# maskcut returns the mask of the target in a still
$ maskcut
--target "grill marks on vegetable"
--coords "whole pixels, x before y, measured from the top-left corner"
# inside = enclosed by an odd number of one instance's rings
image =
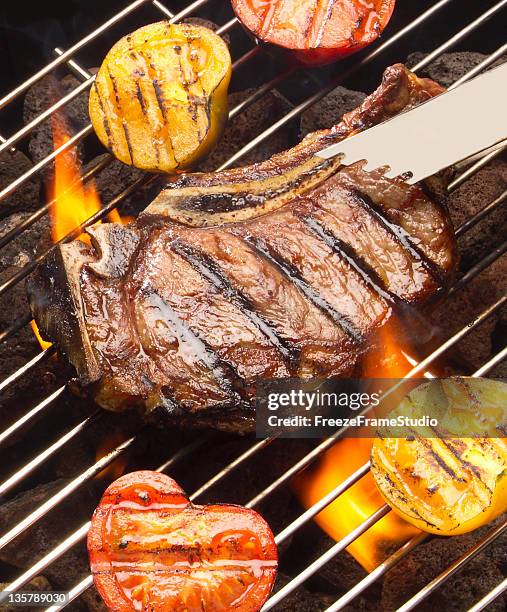
[[[185,24],[171,24],[162,22],[146,26],[121,39],[108,53],[97,75],[99,90],[93,89],[90,96],[90,116],[98,136],[122,162],[129,163],[146,170],[171,172],[181,167],[187,167],[200,158],[219,136],[227,115],[226,95],[231,73],[231,62],[229,53],[224,41],[207,28]],[[108,138],[104,117],[112,129],[122,128],[122,135],[115,129],[115,139]],[[111,96],[111,107],[106,107],[100,99],[100,94]]]

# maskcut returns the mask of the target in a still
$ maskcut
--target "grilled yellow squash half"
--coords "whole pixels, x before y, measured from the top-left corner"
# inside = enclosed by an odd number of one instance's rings
[[[106,56],[90,92],[89,111],[93,126],[101,142],[122,162],[150,171],[172,172],[192,166],[214,146],[220,136],[228,116],[227,93],[231,75],[231,59],[226,43],[211,30],[201,26],[160,22],[143,27],[118,41]]]
[[[462,534],[482,526],[507,510],[507,384],[493,380],[458,377],[422,384],[407,395],[389,417],[401,415],[420,419],[425,415],[438,419],[438,426],[417,425],[400,430],[386,430],[374,441],[371,453],[371,469],[381,494],[394,511],[406,520],[422,530],[441,535]]]

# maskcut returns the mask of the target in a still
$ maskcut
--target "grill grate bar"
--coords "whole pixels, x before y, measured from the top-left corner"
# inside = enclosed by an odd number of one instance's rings
[[[303,102],[295,107],[279,120],[274,123],[237,152],[223,164],[222,164],[218,170],[226,169],[231,167],[245,155],[273,134],[290,121],[305,111],[328,94],[345,79],[354,74],[360,69],[372,61],[390,47],[415,29],[453,0],[441,0],[422,13],[414,20],[372,51],[358,62],[350,68],[339,74],[337,78],[333,79],[331,83]]]
[[[154,7],[158,9],[163,15],[170,19],[174,17],[174,13],[173,13],[166,7],[160,2],[157,0],[151,0],[152,3]]]
[[[67,66],[76,77],[82,80],[85,80],[91,77],[93,75],[91,73],[79,65],[79,64],[72,59],[66,62]],[[57,56],[61,56],[65,51],[59,47],[54,48],[54,54]]]
[[[0,240],[0,249],[4,247],[46,214],[56,202],[56,198],[53,199],[34,212],[26,219],[4,235]],[[79,184],[85,184],[93,177],[112,163],[114,158],[111,154],[107,154],[104,158],[92,167],[78,180],[72,183],[64,193],[71,193]],[[27,173],[23,176],[29,175]]]
[[[50,347],[39,353],[15,372],[9,376],[0,383],[0,392],[4,391],[3,390],[22,376],[41,363],[45,361],[55,353],[55,347]],[[0,440],[1,442],[1,435]]]
[[[192,494],[189,498],[192,501],[201,495],[219,481],[230,474],[248,459],[266,447],[274,441],[274,438],[266,438],[253,445],[236,459],[230,463],[222,470],[209,480],[205,484]]]
[[[314,516],[352,485],[368,471],[369,464],[365,464],[336,488],[325,497],[310,508],[278,535],[276,539],[278,544],[299,528],[313,516]],[[414,539],[416,541],[410,541],[402,547],[373,572],[362,581],[356,585],[357,595],[376,579],[385,573],[389,568],[393,566],[425,537],[423,533],[421,536]],[[74,591],[76,597],[83,593],[92,584],[90,576],[74,588],[82,590],[78,591]],[[159,472],[173,464],[173,462],[181,457],[178,456],[180,452],[186,455],[189,453],[189,447],[185,447],[172,458],[158,469]],[[234,462],[236,465],[241,457],[243,461],[256,453],[259,448],[260,442],[249,449]],[[197,495],[211,487],[217,480],[215,476],[190,497],[194,500]],[[342,549],[349,545],[350,542],[344,544],[345,537],[328,551],[329,559],[338,554],[339,550],[335,550],[336,545],[343,545]],[[376,512],[383,512],[387,513],[389,510],[387,506],[384,506]],[[54,550],[47,554],[48,559],[54,560]],[[230,473],[232,469],[226,468],[223,472],[224,476]],[[367,529],[370,527],[363,524],[356,529]],[[482,375],[482,368],[473,375],[478,376]],[[196,444],[201,445],[204,440],[199,439]],[[272,441],[269,439],[261,441],[266,443],[263,446]],[[355,536],[352,541],[364,532],[362,531]],[[247,506],[251,508],[254,504],[251,501]],[[325,562],[314,570],[317,571]],[[336,551],[331,556],[331,550]],[[328,502],[323,504],[324,498]],[[61,554],[67,550],[63,548]],[[349,533],[346,538],[351,537]],[[300,583],[294,586],[295,589]],[[313,454],[313,450],[308,456]],[[292,582],[285,586],[288,587]],[[373,516],[365,522],[368,522]],[[307,579],[303,577],[302,581]],[[335,605],[339,604],[336,601]]]
[[[7,545],[37,521],[44,516],[78,488],[85,482],[99,473],[106,467],[124,453],[135,441],[135,437],[131,437],[102,458],[75,478],[35,510],[16,525],[0,538],[0,550]],[[92,415],[86,422],[88,423],[95,415]]]
[[[493,250],[465,273],[449,291],[447,296],[452,296],[457,291],[463,287],[474,278],[477,276],[494,262],[507,252],[507,240]]]
[[[499,58],[507,53],[507,43],[500,47],[494,52],[492,53],[476,66],[452,84],[447,90],[450,91],[462,84],[468,80],[474,77],[484,70],[492,64]]]
[[[266,612],[271,609],[315,573],[329,561],[348,546],[356,539],[391,511],[387,505],[383,505],[358,526],[343,538],[337,542],[327,551],[307,567],[299,574],[271,597],[261,609],[261,612]]]
[[[475,374],[478,377],[486,375],[489,372],[497,365],[504,361],[507,357],[507,346],[506,346],[489,360],[479,368]]]
[[[237,19],[238,18],[232,18],[231,20],[219,28],[218,28],[216,32],[219,36],[226,33],[239,23]]]
[[[507,5],[507,0],[500,0],[499,2],[463,28],[419,62],[411,68],[416,72],[427,66],[445,52],[464,39],[476,29],[482,25],[495,15],[499,11]]]
[[[419,544],[428,538],[429,534],[422,532],[407,541],[404,545],[389,557],[363,579],[328,608],[325,612],[335,612],[342,609],[369,586],[386,573],[390,569],[396,565],[404,556]],[[481,377],[486,371],[482,370],[488,365],[486,364],[475,372],[471,377]]]
[[[489,214],[493,212],[505,202],[507,198],[507,190],[505,190],[500,196],[481,209],[481,210],[455,230],[456,237],[460,237],[460,236],[468,231],[483,219]]]
[[[52,160],[91,133],[93,129],[90,123],[77,134],[51,154],[17,179],[0,192],[0,201],[9,195],[28,180],[37,172],[49,164]],[[286,78],[286,77],[294,71],[289,69],[283,72],[254,92],[229,112],[229,119],[242,112],[257,100]],[[57,199],[56,197],[10,231],[0,239],[0,249],[48,212]],[[82,182],[86,182],[106,167],[115,159],[110,153],[107,158],[101,160],[82,177],[71,185],[67,191],[71,191]],[[37,264],[49,254],[49,250],[41,255],[41,259],[28,265],[17,274],[6,281],[0,288],[0,296],[33,270],[32,264]],[[254,56],[248,52],[237,60],[241,63]],[[0,342],[4,339],[0,333]],[[90,218],[85,223],[90,222]],[[15,333],[18,329],[10,333]]]
[[[454,191],[486,165],[504,152],[507,148],[504,146],[495,149],[481,158],[456,178],[448,185],[447,190],[450,194]]]
[[[152,0],[136,0],[79,41],[58,57],[21,84],[4,97],[0,99],[0,110],[53,70],[73,56],[77,52],[100,35],[108,30],[138,8],[148,3],[153,3]],[[197,0],[171,18],[171,22],[184,18],[195,10],[206,4],[210,0]]]
[[[490,253],[473,267],[461,278],[457,282],[449,291],[449,296],[466,285],[472,279],[483,271],[497,259],[505,253],[507,243],[505,242]],[[455,232],[458,237],[470,229],[492,212],[502,205],[507,197],[507,191],[504,191],[501,195],[482,209],[471,218],[462,224]],[[30,362],[16,372],[0,383],[0,391],[13,382],[33,366]],[[11,328],[9,328],[0,334],[0,342],[4,341],[11,335],[16,332],[31,319],[21,319],[22,324],[16,324]],[[32,361],[35,361],[41,358],[40,353]],[[98,165],[102,165],[104,161],[111,161],[109,160],[102,160]],[[87,174],[88,178],[91,171],[95,169],[94,166]],[[43,259],[49,251],[41,256]],[[2,291],[0,287],[0,296]]]
[[[433,353],[424,360],[426,361],[430,359],[429,363],[430,363],[449,348],[459,341],[473,329],[482,323],[486,318],[490,316],[505,304],[507,297],[505,296],[499,300],[489,308],[483,312],[474,320],[469,328],[462,330],[453,336],[443,345]],[[238,466],[245,460],[252,456],[259,450],[272,441],[273,440],[264,440],[258,443],[251,447],[244,453],[225,468],[218,474],[211,479],[196,492],[192,495],[194,497],[208,489],[219,480],[224,477],[228,475],[234,469]],[[366,581],[368,581],[368,583],[364,585],[362,589],[355,594],[359,594],[365,588],[391,567],[414,547],[420,542],[415,542],[410,548],[411,540],[408,543],[383,563],[385,564],[382,565],[389,564],[388,567],[385,567],[384,571],[380,571],[380,573],[376,574],[374,573],[380,570],[378,567],[373,573],[369,575],[351,591],[353,591]],[[295,521],[290,525],[283,530],[277,537],[277,541],[283,541],[287,536],[288,538],[289,532],[284,536],[283,534],[292,528],[291,534],[298,529],[308,520],[322,509],[321,506],[325,507],[323,500],[319,500],[313,507],[309,509]],[[470,220],[463,224],[462,228],[460,228],[461,232],[459,233],[463,233],[472,227],[486,216],[490,212],[498,207],[502,202],[497,202],[498,199],[488,205],[478,213]],[[507,347],[501,351],[480,368],[475,374],[475,376],[482,375],[479,373],[485,373],[490,370],[498,363],[504,359],[507,355]],[[503,7],[507,0],[503,1],[505,2],[500,2],[494,7],[488,11],[478,19],[473,22],[454,36],[455,42],[465,36],[466,34],[462,34],[465,29],[467,34],[471,31],[473,31],[469,28],[475,29],[476,25],[472,28],[472,24],[479,22],[482,23],[486,20],[485,15],[494,11],[498,10],[498,9]],[[286,477],[281,483],[280,479],[271,485],[266,489],[250,501],[248,505],[251,507],[262,501],[272,492],[278,489],[278,485],[279,486],[288,480]],[[77,597],[89,587],[92,583],[91,577],[89,576],[80,583],[73,588],[71,592],[71,600]],[[471,270],[476,270],[475,271],[472,276],[469,276],[466,281],[461,280],[458,284],[460,287],[482,271],[484,269],[498,257],[503,253],[499,253],[486,263],[487,258],[483,259],[478,265],[483,265],[480,269],[476,266]],[[427,11],[421,15],[419,17],[416,22],[422,22],[427,18],[434,12],[442,7],[447,4],[451,0],[444,0],[439,2],[432,7]],[[356,69],[358,69],[366,63],[367,63],[380,52],[386,45],[390,45],[392,43],[392,39],[389,39],[388,41],[373,51],[370,55],[365,57],[359,64]],[[234,66],[240,65],[246,61],[245,56],[249,59],[255,56],[260,51],[257,46],[250,51],[235,62]],[[295,471],[298,471],[307,465],[321,454],[324,452],[325,448],[321,450],[316,454],[314,454],[317,449],[321,449],[322,445],[320,445],[310,453],[306,457],[312,456],[312,459],[311,459],[301,467]],[[202,0],[199,2],[195,2],[188,6],[183,12],[190,11],[190,12],[199,6],[207,3],[208,0]],[[176,455],[180,452],[185,453],[186,447],[180,451],[174,456],[165,463],[160,469],[166,469],[174,463]],[[401,36],[403,31],[405,31],[405,35],[407,33],[405,30],[410,31],[414,26],[415,22],[411,22],[413,23],[408,26],[403,30],[399,31],[393,38],[397,41]],[[236,20],[232,19],[231,21],[226,24],[221,28],[222,32],[226,31],[235,25]],[[471,78],[475,74],[477,74],[479,66],[467,73],[463,79]],[[409,376],[414,375],[414,372],[418,371],[422,371],[428,364],[423,367],[419,364],[407,375]],[[491,59],[495,54],[499,53],[500,49],[490,56],[483,62],[481,64],[488,62],[487,65],[489,65],[495,60]],[[316,101],[325,95],[328,91],[324,91],[324,93],[318,92],[319,97],[314,100],[315,96],[311,96],[310,100]],[[335,608],[338,603],[342,601],[342,598],[336,602],[329,610],[341,609],[342,606]],[[255,91],[252,95],[253,101],[257,99],[262,95]],[[55,550],[64,544],[62,543],[56,548],[52,550],[45,558],[55,554]],[[55,556],[52,560],[48,561],[47,565],[48,565],[66,551],[64,551],[59,554]],[[505,589],[505,585],[501,592],[500,590],[492,599],[489,599],[485,605],[490,602]],[[62,500],[59,500],[48,508],[47,512],[48,511],[58,504]],[[61,609],[61,606],[53,606],[47,609],[52,610]],[[344,490],[349,487],[343,486],[346,484],[343,483],[337,487],[337,489],[341,488]],[[377,512],[384,511],[387,513],[390,510],[386,507],[379,509],[380,510]],[[234,161],[228,160],[224,166],[229,167],[229,163],[231,166]],[[90,218],[83,226],[83,227],[88,225],[93,222]],[[155,5],[158,9],[157,4],[161,4],[155,0],[153,0],[151,4]],[[330,550],[334,549],[336,545],[338,545],[352,534],[348,534],[345,539],[338,543],[334,546]],[[343,73],[347,75],[356,71],[355,67],[349,72]],[[492,591],[488,596],[479,602],[480,603],[485,600],[492,595],[494,591]],[[301,574],[293,580],[288,586],[293,583],[300,578]],[[295,584],[291,591],[299,586],[300,583]],[[331,446],[334,442],[335,438],[331,438],[331,443],[328,445]],[[409,547],[402,555],[401,552],[405,547]],[[9,377],[9,378],[16,375],[20,376],[19,371]],[[277,78],[276,76],[275,79],[284,78],[280,74]],[[473,172],[468,174],[464,180],[473,174]],[[77,481],[81,477],[77,477],[71,484]],[[2,436],[6,433],[4,431],[4,434],[0,434],[0,441],[2,440]],[[3,537],[0,541],[0,547],[1,549],[3,539]],[[0,389],[3,389],[2,385],[7,381],[4,381],[4,383],[0,384]],[[98,465],[96,463],[95,466],[91,466],[90,470],[91,470]],[[368,467],[363,466],[360,470],[365,468],[367,472]],[[346,482],[355,476],[353,475],[348,478]],[[24,421],[22,422],[26,422],[30,419],[26,419],[23,416]],[[18,534],[14,535],[12,539],[21,533],[21,530]],[[86,479],[82,480],[83,482],[92,476],[88,476]],[[111,452],[115,453],[120,447]],[[273,488],[273,487],[278,481],[280,483]],[[0,341],[1,341],[3,334],[0,334]],[[371,579],[372,574],[375,575],[375,578]],[[51,502],[53,498],[52,498],[45,503]],[[470,275],[471,269],[467,273],[467,275]],[[77,483],[76,488],[81,484],[82,483]],[[307,515],[306,521],[302,519]],[[272,600],[269,600],[267,605],[269,605]],[[0,200],[2,196],[2,192],[0,192]],[[47,208],[41,215],[47,212]],[[32,410],[29,414],[38,408],[38,407]],[[133,3],[136,4],[144,4],[144,2],[140,3]],[[23,367],[25,368],[30,364],[27,364]],[[62,393],[65,388],[66,387],[62,387]],[[307,578],[304,578],[300,581],[302,582]],[[132,437],[131,442],[133,443],[134,439]],[[265,606],[264,610],[265,609],[271,609]],[[266,88],[266,84],[261,87]],[[305,109],[303,109],[295,114],[300,114],[298,113]],[[2,288],[0,288],[0,295],[2,291]],[[45,399],[43,403],[47,401],[48,398]],[[332,499],[330,499],[328,503],[331,503]],[[39,516],[33,520],[38,520]],[[343,597],[348,597],[349,593]],[[452,573],[459,570],[455,569]],[[348,600],[349,602],[355,595]],[[306,108],[307,108],[312,104],[310,103]],[[259,136],[262,137],[265,132]],[[0,249],[2,245],[0,240]],[[336,489],[335,490],[330,493],[335,493]],[[33,516],[37,511],[31,515],[29,516]],[[456,39],[459,34],[460,38]],[[445,44],[449,44],[448,40]],[[65,53],[69,54],[69,50]],[[285,123],[284,121],[279,127]],[[260,142],[265,138],[263,138],[258,142]],[[501,197],[505,197],[504,193]],[[491,258],[491,254],[487,257]],[[453,290],[457,290],[456,286]],[[332,494],[327,494],[329,495],[325,497],[328,497]],[[503,526],[507,528],[507,524]],[[84,526],[80,528],[80,529],[84,529]],[[307,101],[302,104],[305,104],[309,101]],[[299,465],[301,464],[301,460],[298,464]],[[373,515],[368,520],[372,519]],[[84,533],[81,537],[84,538]],[[489,542],[483,545],[486,546]],[[330,89],[331,89],[335,86],[333,85]],[[234,108],[231,113],[235,111]],[[482,160],[480,160],[480,163],[484,161]],[[103,468],[101,466],[100,472]],[[275,597],[279,595],[276,593]],[[292,112],[297,109],[292,109],[294,110],[290,112]],[[241,152],[240,150],[236,155]],[[26,520],[31,517],[26,517],[28,518],[24,520]],[[19,526],[18,524],[14,529]],[[110,204],[107,206],[111,206],[111,202]],[[49,205],[45,205],[48,207],[49,209]],[[324,442],[330,442],[328,440]],[[61,494],[63,490],[59,492]],[[375,519],[379,521],[379,518]],[[346,543],[344,547],[348,545]],[[397,555],[400,555],[398,559]],[[499,585],[500,588],[503,585]],[[481,607],[476,609],[482,609]],[[307,458],[305,457],[302,461]],[[166,8],[165,11],[168,12]],[[488,15],[490,16],[486,18],[488,18],[492,15]],[[435,50],[433,53],[437,52]],[[239,110],[235,112],[240,112]],[[285,119],[284,117],[281,121]],[[471,171],[469,169],[467,172]],[[76,232],[78,229],[76,227]],[[70,490],[69,494],[72,492]],[[10,533],[14,530],[10,530],[12,531],[8,533]],[[357,534],[356,538],[357,536],[361,534]],[[336,551],[338,552],[334,554],[336,554],[340,551]],[[277,603],[275,602],[273,606]],[[101,213],[105,210],[101,211]],[[338,432],[339,434],[342,432]],[[7,536],[10,534],[6,534]],[[395,558],[393,561],[393,557]],[[310,513],[310,515],[307,514]]]
[[[30,315],[27,315],[17,320],[7,328],[0,333],[0,343],[1,343],[7,340],[19,331],[33,319]]]
[[[428,538],[428,534],[422,532],[408,541],[372,571],[364,578],[324,611],[327,612],[337,612],[342,609],[356,598],[360,594],[393,567],[418,545]]]
[[[79,70],[80,77],[88,74],[83,82],[51,106],[36,117],[7,139],[3,138],[0,144],[0,153],[16,144],[22,139],[27,136],[38,126],[68,104],[91,86],[96,78],[96,74],[90,74],[73,62],[72,66]],[[219,34],[223,34],[237,24],[237,19],[233,19],[220,28]],[[166,15],[171,15],[171,22],[177,21],[180,17],[174,15],[164,7],[163,11]],[[66,52],[55,50],[59,60]],[[163,6],[158,2],[152,2],[159,9]]]
[[[89,588],[93,585],[93,579],[91,575],[89,575],[85,578],[77,585],[70,590],[68,596],[68,600],[65,604],[61,605],[54,605],[47,608],[44,612],[56,612],[62,609],[81,595]]]
[[[412,378],[428,368],[431,364],[434,361],[481,324],[503,306],[507,303],[507,296],[503,296],[494,304],[485,310],[466,326],[457,332],[407,373],[404,378]],[[255,497],[246,504],[246,507],[254,507],[274,492],[299,472],[310,464],[332,446],[339,437],[348,429],[344,427],[339,430],[332,436],[326,439]]]
[[[342,482],[316,503],[308,509],[276,536],[275,541],[278,546],[281,543],[330,504],[365,475],[367,474],[370,468],[370,462],[368,461]]]
[[[507,578],[502,582],[483,598],[468,610],[468,612],[479,612],[484,609],[497,598],[503,593],[507,590]]]
[[[23,426],[31,421],[36,415],[40,414],[54,402],[66,389],[66,385],[59,387],[59,388],[39,403],[32,409],[11,425],[0,434],[0,445]]]
[[[13,193],[21,186],[29,180],[41,170],[47,166],[60,154],[71,148],[85,137],[94,131],[90,123],[84,128],[73,136],[60,147],[45,158],[37,163],[28,171],[21,175],[6,187],[0,191],[0,202]]]
[[[463,567],[485,548],[504,532],[507,530],[507,518],[503,523],[493,529],[466,553],[453,563],[443,572],[417,593],[413,597],[397,610],[397,612],[408,612],[416,607],[419,603],[440,586],[449,578]]]
[[[0,145],[0,153],[6,149],[18,143],[21,139],[30,134],[30,132],[73,100],[89,87],[91,86],[95,79],[95,75],[93,75],[79,85],[73,90],[63,97],[58,100],[54,105],[47,109],[6,140],[3,144]]]
[[[139,187],[151,184],[157,180],[157,176],[144,175],[138,179],[111,200],[109,204],[102,208],[97,212],[77,227],[24,267],[0,286],[0,296],[3,294],[27,276],[51,253],[62,244],[68,243],[79,236],[86,227],[93,225],[107,216],[107,214],[126,198],[137,190]]]
[[[65,434],[60,437],[52,444],[17,471],[0,485],[0,497],[8,493],[11,489],[25,478],[31,474],[34,470],[48,459],[69,441],[80,433],[102,414],[98,410],[90,416],[80,422]],[[52,402],[64,391],[58,390],[50,397]],[[60,388],[65,390],[65,387]],[[0,544],[0,549],[3,547]]]
[[[5,587],[4,591],[5,595],[0,594],[0,604],[5,600],[8,592],[15,592],[39,574],[76,544],[86,538],[91,522],[89,520],[57,546],[11,583]],[[205,434],[191,443],[177,451],[170,459],[156,470],[161,472],[173,465],[187,456],[192,452],[204,444],[212,436],[209,434]]]
[[[9,593],[15,592],[41,573],[45,569],[76,544],[83,540],[87,535],[91,522],[88,521],[32,566],[11,583],[4,588],[0,595],[0,606],[7,598]]]

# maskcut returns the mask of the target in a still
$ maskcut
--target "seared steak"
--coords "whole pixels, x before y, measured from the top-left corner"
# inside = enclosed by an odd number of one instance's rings
[[[400,64],[388,69],[378,90],[333,128],[307,136],[300,145],[261,164],[219,173],[185,175],[170,183],[132,225],[104,224],[89,230],[92,246],[76,241],[59,247],[34,273],[28,286],[33,313],[44,335],[51,339],[76,368],[79,381],[103,407],[117,411],[136,404],[148,411],[161,406],[174,421],[244,431],[252,426],[256,381],[268,377],[324,377],[352,375],[374,332],[393,318],[399,305],[423,306],[444,287],[456,263],[455,244],[446,212],[419,187],[383,177],[380,172],[364,173],[359,166],[341,167],[336,159],[325,161],[313,156],[316,151],[359,130],[365,129],[442,91],[433,81],[417,78]]]

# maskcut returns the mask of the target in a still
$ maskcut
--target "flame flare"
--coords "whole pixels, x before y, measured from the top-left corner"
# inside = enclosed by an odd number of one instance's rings
[[[92,180],[85,185],[81,181],[79,165],[75,148],[71,148],[57,155],[55,159],[54,182],[52,196],[54,203],[50,210],[51,222],[51,233],[52,241],[56,243],[78,227],[90,217],[101,209],[101,203]],[[55,121],[53,129],[54,146],[57,150],[69,141],[69,135],[60,128],[60,124]],[[77,238],[84,242],[89,242],[89,236],[83,233]]]
[[[81,176],[81,169],[76,148],[71,147],[56,155],[54,165],[54,180],[48,191],[48,196],[53,203],[49,211],[51,224],[51,238],[54,244],[58,242],[81,225],[101,209],[102,205],[93,181],[89,181],[84,185]],[[63,116],[53,116],[52,121],[53,144],[55,152],[69,142],[70,136]],[[32,329],[43,351],[53,345],[42,338],[36,322],[31,322]],[[121,218],[116,208],[108,213],[107,217],[110,222],[127,223],[131,221],[130,217]],[[79,235],[77,239],[88,244],[90,243],[90,236],[84,232]]]
[[[343,438],[327,451],[316,466],[306,470],[296,477],[293,483],[296,492],[305,507],[310,507],[335,488],[369,460],[373,440],[369,438]],[[376,486],[372,475],[369,472],[315,517],[316,523],[334,539],[339,541],[385,504]],[[383,562],[392,551],[420,532],[391,511],[345,549],[369,572]],[[417,361],[404,352],[397,339],[400,332],[387,325],[379,333],[378,337],[380,349],[369,354],[363,365],[363,378],[405,378]],[[426,372],[425,376],[433,377],[432,373]]]

